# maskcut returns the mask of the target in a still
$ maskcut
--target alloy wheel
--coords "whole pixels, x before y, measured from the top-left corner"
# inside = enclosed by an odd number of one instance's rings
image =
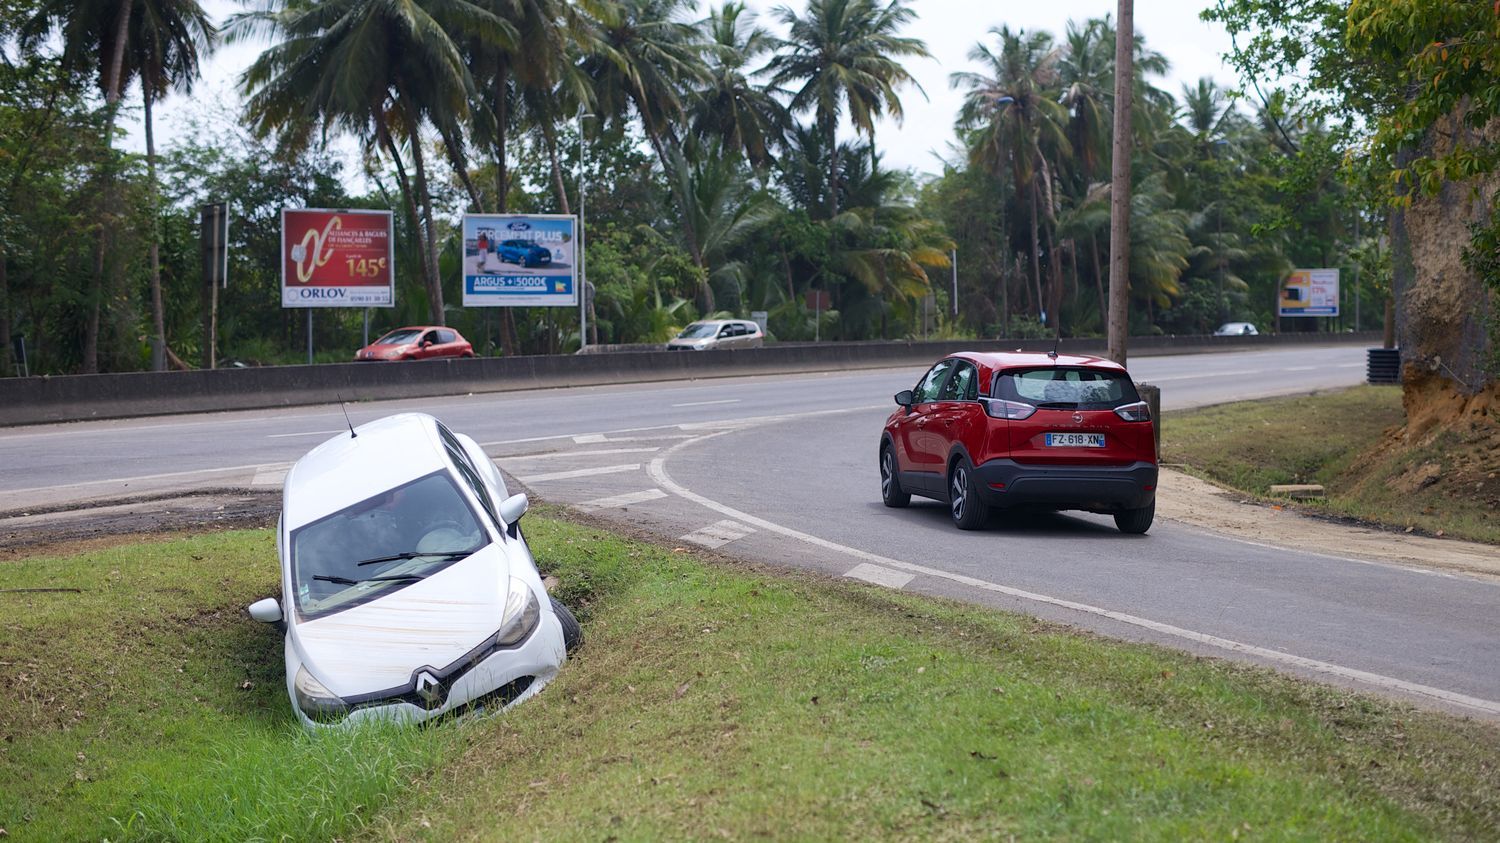
[[[966,469],[961,465],[955,468],[952,476],[950,500],[952,515],[955,520],[962,519],[964,512],[967,483],[967,476]]]

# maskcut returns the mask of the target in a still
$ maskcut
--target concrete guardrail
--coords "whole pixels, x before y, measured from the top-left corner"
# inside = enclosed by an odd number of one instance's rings
[[[782,374],[926,365],[954,351],[1050,350],[1052,340],[1013,340],[876,342],[771,345],[763,348],[698,352],[645,351],[604,354],[462,359],[396,363],[352,363],[207,370],[33,377],[0,379],[0,426],[321,404],[344,401],[385,400],[473,393],[738,376]],[[1288,334],[1241,337],[1139,337],[1130,339],[1131,356],[1380,342],[1379,331],[1356,334]],[[1103,339],[1063,339],[1058,348],[1063,353],[1104,353]]]

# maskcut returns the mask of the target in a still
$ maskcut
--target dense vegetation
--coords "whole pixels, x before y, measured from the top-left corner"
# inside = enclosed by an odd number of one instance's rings
[[[591,343],[656,342],[699,315],[767,310],[777,340],[1100,334],[1107,264],[1114,31],[1108,18],[1070,23],[1063,34],[1009,30],[1000,20],[970,50],[976,69],[951,76],[966,102],[955,118],[960,140],[934,176],[897,171],[884,164],[875,127],[917,92],[904,63],[927,55],[926,46],[901,34],[916,13],[904,0],[818,0],[760,21],[735,1],[699,11],[685,0],[330,0],[280,0],[214,28],[194,0],[0,2],[0,354],[9,354],[12,333],[26,334],[33,372],[127,371],[151,366],[152,337],[163,335],[172,356],[195,364],[206,356],[196,209],[211,199],[232,206],[230,286],[222,293],[219,356],[265,362],[300,359],[305,315],[278,307],[279,210],[285,206],[392,208],[397,224],[397,308],[373,311],[371,331],[426,320],[456,325],[486,354],[565,352],[580,344],[575,311],[459,308],[457,219],[465,211],[575,213],[586,185]],[[1343,268],[1346,327],[1378,327],[1389,271],[1379,240],[1384,204],[1341,173],[1349,143],[1324,112],[1273,91],[1247,106],[1207,78],[1176,93],[1159,87],[1168,62],[1138,36],[1131,274],[1132,332],[1201,333],[1234,318],[1271,326],[1277,281],[1294,265]],[[119,109],[144,107],[196,81],[200,56],[224,38],[265,46],[243,81],[244,108],[200,103],[200,125],[138,155],[118,149]],[[363,313],[321,311],[313,322],[317,348],[340,361],[360,342]],[[348,172],[325,143],[351,136],[364,152],[362,173]],[[830,309],[810,309],[808,292],[827,293]],[[956,309],[949,256],[958,256]]]

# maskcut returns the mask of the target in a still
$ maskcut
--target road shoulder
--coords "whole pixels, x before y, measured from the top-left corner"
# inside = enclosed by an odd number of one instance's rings
[[[1484,544],[1389,531],[1312,517],[1256,500],[1179,471],[1163,468],[1160,474],[1157,502],[1157,516],[1239,540],[1346,558],[1362,559],[1431,570],[1449,571],[1500,578],[1500,548]]]

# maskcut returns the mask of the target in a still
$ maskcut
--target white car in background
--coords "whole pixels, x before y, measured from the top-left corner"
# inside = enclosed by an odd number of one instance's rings
[[[1258,331],[1253,323],[1245,322],[1231,322],[1220,325],[1213,333],[1214,336],[1249,336],[1258,335]]]
[[[248,607],[253,618],[284,628],[287,689],[298,717],[308,726],[345,724],[376,717],[413,722],[476,708],[502,709],[531,697],[553,679],[582,634],[571,612],[548,596],[518,524],[529,504],[525,494],[509,496],[497,467],[470,437],[455,434],[429,415],[403,414],[368,423],[323,443],[298,461],[287,474],[277,542],[282,574],[282,600],[268,598]]]
[[[758,323],[750,320],[707,320],[691,323],[666,345],[666,351],[698,351],[716,349],[757,348],[763,347],[765,336]]]

